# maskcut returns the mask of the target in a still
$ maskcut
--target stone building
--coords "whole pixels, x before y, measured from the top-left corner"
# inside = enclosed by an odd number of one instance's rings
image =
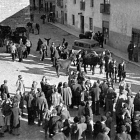
[[[56,11],[55,15],[56,13],[56,18],[57,22],[60,22],[62,24],[67,24],[67,8],[69,4],[67,4],[67,0],[56,0]]]
[[[140,42],[140,0],[56,0],[56,14],[59,22],[61,21],[62,24],[66,24],[72,27],[76,30],[82,32],[82,33],[90,30],[94,32],[100,31],[104,33],[105,41],[105,43],[109,45],[125,52],[127,51],[127,47],[131,39],[132,40],[133,40],[135,44],[139,44]],[[58,5],[58,1],[62,1],[60,2],[63,3],[63,7]]]

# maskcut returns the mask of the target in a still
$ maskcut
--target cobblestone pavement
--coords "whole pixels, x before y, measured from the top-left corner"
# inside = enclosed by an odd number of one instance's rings
[[[53,68],[49,57],[44,60],[45,61],[40,61],[40,57],[39,53],[35,51],[37,46],[37,42],[40,37],[44,42],[44,37],[48,38],[51,37],[51,43],[52,41],[57,44],[62,43],[62,39],[65,38],[69,43],[69,47],[71,47],[73,43],[74,40],[77,39],[76,37],[48,23],[44,25],[41,23],[40,16],[37,12],[34,21],[40,23],[41,27],[41,34],[39,35],[30,34],[30,40],[32,41],[33,45],[31,49],[31,54],[21,63],[20,63],[16,60],[17,61],[13,62],[12,63],[10,54],[3,53],[5,52],[5,48],[0,48],[0,78],[0,84],[2,84],[4,79],[7,79],[8,81],[9,90],[11,94],[15,94],[15,85],[17,78],[17,77],[20,73],[23,77],[25,83],[26,91],[29,91],[33,80],[37,81],[38,83],[38,87],[40,87],[39,81],[40,82],[43,75],[44,75],[49,79],[51,84],[56,84],[61,81],[64,82],[68,80],[68,77],[64,75],[64,70],[61,71],[61,75],[59,79],[56,75],[55,69]],[[37,126],[38,125],[32,126],[28,126],[27,121],[27,117],[25,118],[21,118],[21,132],[20,136],[14,136],[7,133],[5,133],[5,137],[0,139],[3,140],[9,140],[7,139],[16,140],[39,140],[44,139],[44,132],[42,128]],[[133,83],[132,87],[135,92],[137,92],[139,88],[139,84],[140,78],[139,70],[135,69],[136,68],[131,66],[133,65],[128,64],[127,67],[127,81]],[[95,75],[91,75],[91,73],[88,68],[88,72],[87,76],[91,77],[92,81],[99,79],[103,79],[105,78],[105,74],[99,74],[99,69],[97,68],[95,73],[97,73]],[[70,112],[72,117],[76,115],[76,110],[71,110]],[[96,120],[100,119],[100,116],[94,116],[94,120]],[[114,58],[119,62],[122,60],[116,57]],[[112,136],[114,136],[114,131],[112,131]],[[103,113],[102,109],[100,113]]]

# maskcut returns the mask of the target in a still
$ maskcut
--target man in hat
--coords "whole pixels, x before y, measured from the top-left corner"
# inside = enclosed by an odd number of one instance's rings
[[[54,133],[55,133],[53,137],[52,136],[52,140],[67,140],[66,136],[61,132],[58,132],[60,131],[56,128],[54,128]]]
[[[97,135],[96,140],[110,140],[109,136],[108,135],[109,131],[110,133],[110,129],[107,127],[106,126],[103,130],[103,132],[101,132]]]
[[[132,60],[133,53],[134,47],[134,43],[133,45],[132,41],[130,41],[130,44],[129,44],[127,49],[128,53],[128,58],[131,62]]]
[[[120,83],[122,79],[125,78],[126,78],[126,68],[125,61],[123,59],[122,61],[118,66],[118,73],[119,81]]]
[[[51,138],[54,134],[54,131],[53,131],[55,127],[56,123],[60,118],[61,117],[57,115],[57,110],[55,109],[53,109],[51,115],[49,122],[49,134]]]
[[[112,87],[110,83],[109,85],[109,89],[108,87],[107,94],[105,96],[106,108],[106,112],[110,111],[111,113],[112,116],[113,114],[113,108],[114,100],[116,99],[117,95],[113,88]]]
[[[120,129],[121,131],[121,132],[117,134],[116,133],[115,140],[121,140],[119,139],[126,140],[131,140],[131,136],[130,135],[126,133],[126,129],[125,125],[122,125]]]
[[[1,95],[2,101],[6,95],[6,98],[9,98],[10,97],[7,84],[7,80],[4,80],[4,84],[2,84],[0,89],[1,93]]]

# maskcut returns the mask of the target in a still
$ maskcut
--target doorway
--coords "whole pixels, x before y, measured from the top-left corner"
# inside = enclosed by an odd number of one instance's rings
[[[64,24],[64,11],[61,11],[61,23]]]
[[[82,16],[80,17],[81,23],[81,33],[84,33],[84,16]]]
[[[52,12],[52,3],[50,3],[50,12]]]

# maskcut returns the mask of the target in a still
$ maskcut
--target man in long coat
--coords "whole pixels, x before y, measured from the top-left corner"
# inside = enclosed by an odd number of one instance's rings
[[[72,92],[70,87],[67,86],[69,85],[65,82],[63,85],[62,92],[62,97],[65,104],[66,105],[68,106],[72,104]]]
[[[128,46],[128,50],[127,48],[128,54],[128,59],[131,60],[132,60],[133,53],[134,47],[134,45],[131,40],[129,45]]]

